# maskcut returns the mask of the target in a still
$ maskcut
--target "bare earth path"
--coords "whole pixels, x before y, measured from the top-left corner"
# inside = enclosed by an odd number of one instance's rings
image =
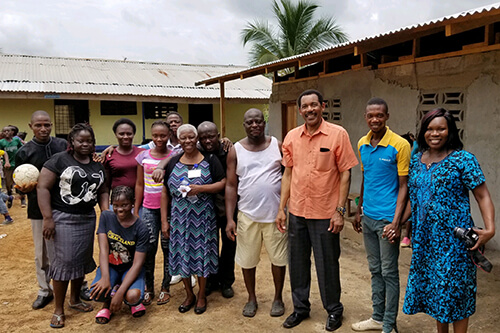
[[[94,303],[95,310],[90,313],[80,313],[66,308],[66,327],[59,331],[68,332],[103,332],[107,331],[124,332],[247,332],[251,333],[264,332],[324,332],[326,314],[322,307],[314,271],[312,275],[311,301],[312,305],[311,318],[306,320],[294,329],[286,330],[281,326],[286,316],[293,312],[288,277],[285,286],[286,315],[275,319],[269,316],[273,292],[269,261],[263,250],[262,260],[258,267],[257,293],[259,304],[257,315],[253,318],[245,318],[240,314],[247,298],[240,269],[236,268],[235,297],[225,300],[218,291],[208,297],[208,308],[205,314],[197,315],[192,311],[185,314],[178,313],[177,308],[184,298],[184,291],[181,283],[171,287],[172,299],[167,305],[158,306],[154,303],[148,307],[146,315],[140,318],[132,318],[128,309],[125,305],[120,313],[114,315],[108,325],[95,324],[94,317],[100,307],[100,303]],[[32,310],[31,305],[36,296],[37,288],[35,277],[33,257],[33,247],[30,223],[26,218],[26,210],[20,208],[19,200],[15,200],[11,213],[16,222],[6,226],[0,225],[0,234],[7,234],[0,242],[0,332],[56,332],[48,326],[53,309],[53,303],[41,310]],[[369,317],[371,313],[370,286],[370,278],[363,248],[360,237],[353,232],[350,223],[346,223],[346,230],[342,235],[341,275],[342,283],[342,301],[345,308],[343,326],[335,332],[354,332],[349,328],[352,323]],[[500,324],[497,319],[500,312],[500,253],[489,251],[486,256],[496,265],[491,274],[478,272],[478,297],[476,314],[470,318],[470,333],[491,333],[500,332]],[[398,319],[399,332],[407,333],[435,332],[434,320],[422,314],[411,316],[400,313]],[[411,253],[410,249],[402,249],[400,259],[401,285],[401,307],[403,299]],[[157,290],[161,278],[160,271],[157,269],[156,280]],[[96,273],[91,273],[86,278],[90,283]],[[97,261],[97,240],[94,255]],[[157,257],[161,260],[161,250]]]

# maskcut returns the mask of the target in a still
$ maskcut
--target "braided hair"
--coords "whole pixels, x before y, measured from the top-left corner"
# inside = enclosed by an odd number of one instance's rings
[[[72,128],[69,134],[68,135],[68,150],[70,154],[74,154],[74,146],[73,141],[75,136],[81,132],[86,131],[90,133],[92,140],[93,148],[89,156],[92,157],[95,151],[95,143],[96,145],[95,135],[93,130],[89,123],[76,123]]]
[[[119,199],[122,194],[125,198],[125,199],[130,201],[134,204],[135,196],[135,192],[131,187],[123,185],[119,185],[112,190],[111,201],[112,205],[114,201]]]
[[[160,119],[155,121],[154,121],[151,126],[151,128],[155,127],[156,126],[163,126],[170,130],[170,126],[169,125],[165,120]]]

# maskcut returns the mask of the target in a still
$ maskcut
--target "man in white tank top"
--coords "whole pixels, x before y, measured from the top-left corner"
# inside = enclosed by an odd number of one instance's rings
[[[225,200],[227,221],[226,234],[233,241],[238,237],[235,260],[242,268],[245,284],[249,295],[248,300],[243,310],[243,315],[247,317],[255,316],[258,305],[255,292],[255,285],[256,267],[260,259],[261,248],[264,243],[272,265],[273,280],[275,285],[275,296],[270,312],[270,316],[280,316],[284,314],[284,304],[282,298],[282,293],[288,260],[287,251],[288,235],[280,233],[274,224],[274,220],[279,208],[281,183],[281,143],[276,138],[264,135],[265,122],[263,113],[257,109],[249,109],[244,116],[244,126],[247,136],[235,144],[227,158],[227,180],[225,192]],[[238,225],[233,219],[236,203],[238,203]]]

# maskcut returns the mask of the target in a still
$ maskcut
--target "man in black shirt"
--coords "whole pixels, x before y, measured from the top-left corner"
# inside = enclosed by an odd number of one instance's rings
[[[215,199],[215,203],[217,215],[217,225],[221,232],[222,247],[219,259],[219,264],[218,273],[209,277],[207,283],[207,295],[212,291],[220,288],[224,298],[230,298],[234,296],[234,292],[232,286],[235,280],[235,275],[234,270],[235,264],[234,260],[236,248],[236,243],[227,238],[225,230],[227,221],[226,217],[224,199],[224,193],[217,193]],[[213,122],[205,121],[198,126],[198,135],[199,143],[201,147],[200,151],[205,154],[213,154],[218,158],[225,171],[226,169],[227,149],[225,150],[221,142],[219,133],[217,127]]]
[[[28,217],[31,221],[35,252],[35,260],[38,284],[40,288],[38,293],[38,297],[32,305],[33,309],[40,309],[46,306],[53,298],[53,293],[48,274],[49,268],[49,259],[47,246],[42,234],[43,218],[38,205],[37,199],[36,182],[23,187],[18,187],[20,191],[28,194]],[[34,138],[18,150],[15,159],[16,166],[24,164],[32,164],[40,171],[44,163],[53,155],[67,149],[67,144],[66,140],[50,136],[52,125],[50,117],[48,113],[42,110],[33,112],[29,126],[33,130]]]

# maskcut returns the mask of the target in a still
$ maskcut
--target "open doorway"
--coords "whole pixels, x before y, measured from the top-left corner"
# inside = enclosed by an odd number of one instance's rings
[[[196,127],[204,121],[213,121],[213,105],[211,104],[189,104],[189,123],[194,126]]]

